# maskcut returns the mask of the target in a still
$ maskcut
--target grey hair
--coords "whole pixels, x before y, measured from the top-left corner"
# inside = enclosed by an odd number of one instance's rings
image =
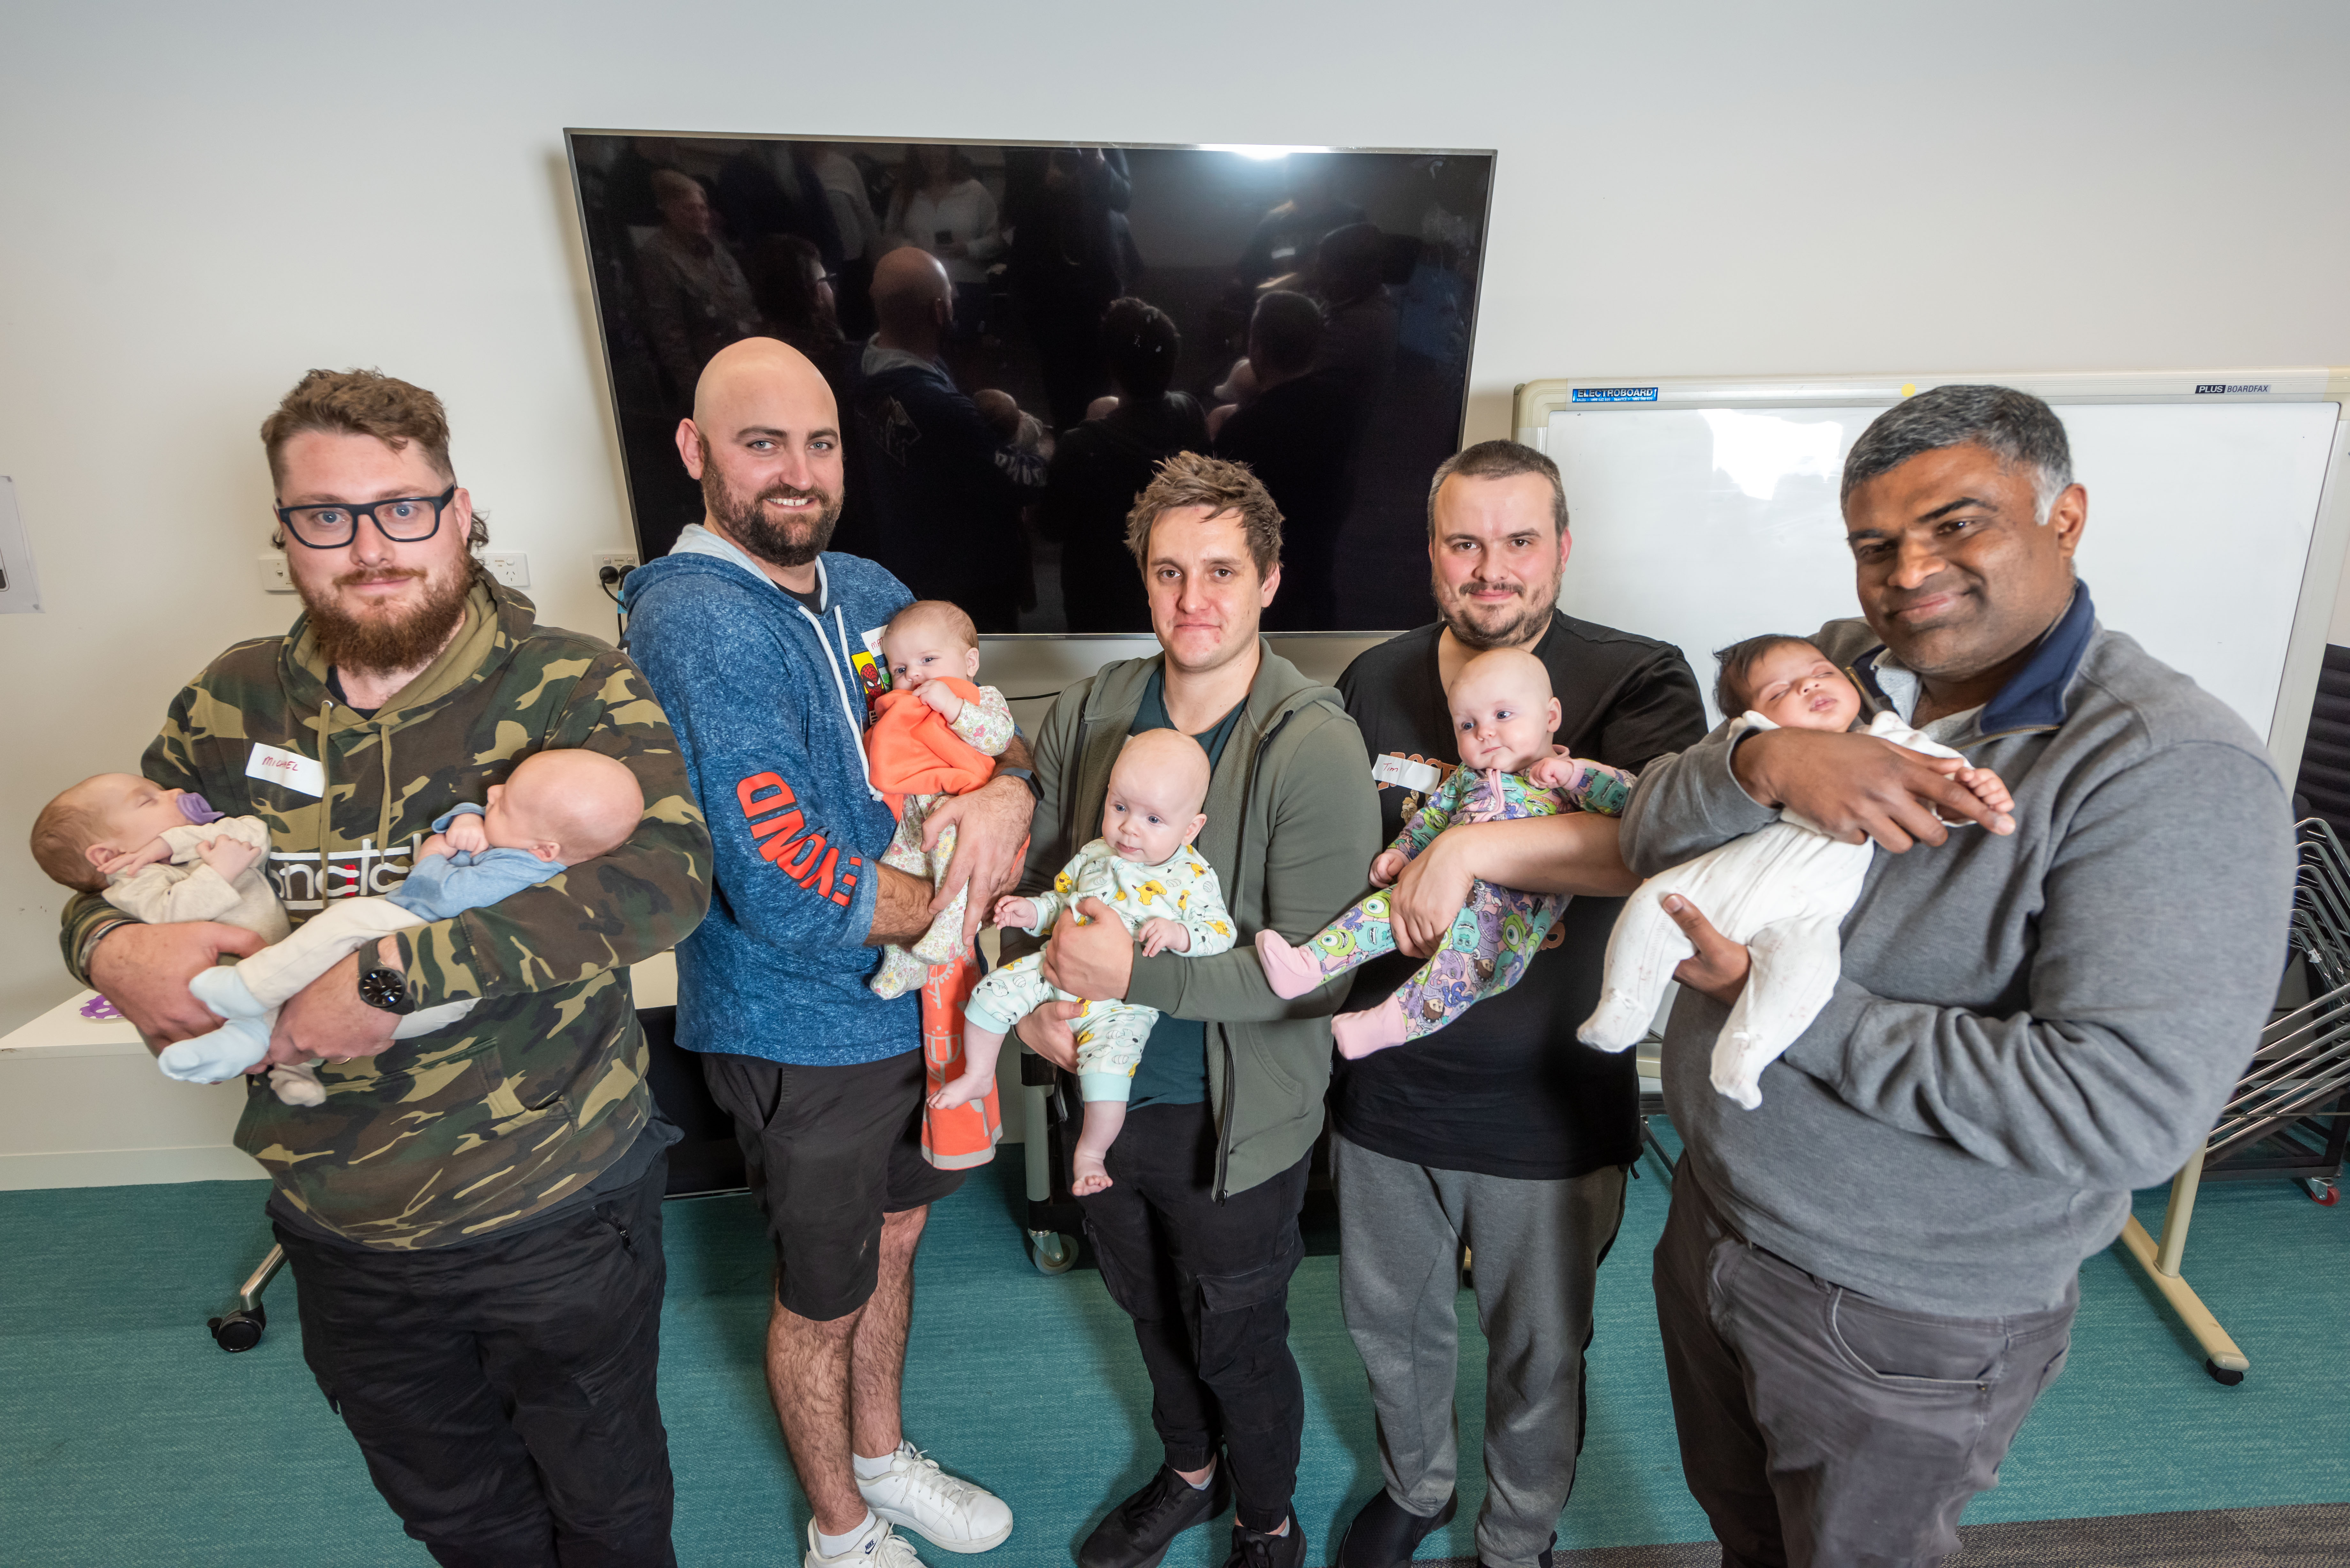
[[[1503,479],[1528,473],[1540,473],[1550,484],[1553,493],[1553,513],[1557,530],[1563,537],[1568,529],[1569,515],[1560,472],[1555,462],[1536,449],[1510,440],[1495,439],[1471,445],[1439,464],[1431,480],[1427,499],[1428,525],[1431,540],[1435,535],[1435,498],[1446,480],[1455,475],[1478,479]]]
[[[2036,523],[2046,524],[2055,501],[2073,483],[2068,439],[2063,423],[2044,401],[2026,392],[1992,385],[1944,385],[1905,400],[1877,418],[1859,437],[1844,463],[1839,503],[1846,505],[1857,487],[1926,452],[1962,445],[1981,445],[1997,456],[2004,466],[2024,465],[2033,472]]]

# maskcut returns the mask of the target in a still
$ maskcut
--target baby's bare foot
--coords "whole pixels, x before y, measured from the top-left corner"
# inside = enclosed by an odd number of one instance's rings
[[[1087,1196],[1107,1189],[1113,1185],[1102,1159],[1080,1151],[1072,1155],[1072,1193],[1078,1197]]]
[[[949,1083],[929,1098],[931,1108],[942,1110],[955,1107],[981,1098],[993,1087],[993,1075],[976,1075],[968,1073]]]

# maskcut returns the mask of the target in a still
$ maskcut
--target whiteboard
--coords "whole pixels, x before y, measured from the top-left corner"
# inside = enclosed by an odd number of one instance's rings
[[[2102,619],[2222,699],[2266,739],[2289,779],[2294,773],[2349,522],[2327,481],[2344,443],[2343,403],[2325,380],[2304,377],[2301,395],[2221,400],[2194,395],[2114,398],[2106,385],[2065,401],[2065,377],[1979,378],[2047,396],[2069,431],[2076,479],[2088,492],[2088,522],[2076,562]],[[1638,388],[1656,400],[1575,405],[1555,397],[1521,432],[1561,464],[1574,538],[1559,603],[1569,615],[1677,643],[1711,696],[1715,649],[1763,631],[1808,634],[1826,620],[1858,614],[1853,569],[1836,496],[1843,461],[1855,439],[1900,392],[1877,381],[1838,388],[1808,381],[1774,404],[1770,383],[1660,383]],[[2307,679],[2289,682],[2298,655]]]

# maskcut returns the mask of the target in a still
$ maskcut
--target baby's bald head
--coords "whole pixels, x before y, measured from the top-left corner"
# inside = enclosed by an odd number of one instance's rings
[[[1523,772],[1548,753],[1562,715],[1544,661],[1521,649],[1492,649],[1468,659],[1446,686],[1447,705],[1454,724],[1456,746],[1462,764],[1479,769],[1496,768],[1512,773]]]
[[[616,850],[631,836],[643,815],[644,800],[635,775],[625,764],[603,753],[575,748],[537,752],[517,765],[504,786],[493,789],[484,825],[494,846],[525,849],[568,866]]]
[[[1213,772],[1206,753],[1196,741],[1181,732],[1163,729],[1144,732],[1128,738],[1113,767],[1105,805],[1103,836],[1119,857],[1153,865],[1162,863],[1194,836],[1206,821],[1201,810]]]

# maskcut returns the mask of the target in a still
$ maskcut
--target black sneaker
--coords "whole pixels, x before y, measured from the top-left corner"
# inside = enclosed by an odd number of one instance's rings
[[[1287,1532],[1277,1535],[1259,1532],[1234,1521],[1232,1535],[1232,1547],[1223,1568],[1303,1568],[1308,1545],[1302,1526],[1293,1513],[1289,1518]]]
[[[1555,1532],[1552,1533],[1549,1545],[1538,1554],[1537,1561],[1539,1568],[1554,1568],[1554,1558],[1556,1537]],[[1489,1568],[1480,1558],[1479,1568]]]
[[[1157,1568],[1178,1535],[1222,1513],[1230,1505],[1230,1486],[1220,1459],[1206,1489],[1193,1488],[1178,1471],[1163,1464],[1150,1482],[1115,1507],[1092,1532],[1077,1552],[1078,1568]]]
[[[1451,1521],[1459,1507],[1457,1491],[1448,1496],[1441,1509],[1434,1516],[1423,1517],[1409,1513],[1382,1488],[1361,1508],[1342,1536],[1334,1563],[1336,1568],[1402,1568],[1410,1562],[1417,1547],[1430,1533]]]

